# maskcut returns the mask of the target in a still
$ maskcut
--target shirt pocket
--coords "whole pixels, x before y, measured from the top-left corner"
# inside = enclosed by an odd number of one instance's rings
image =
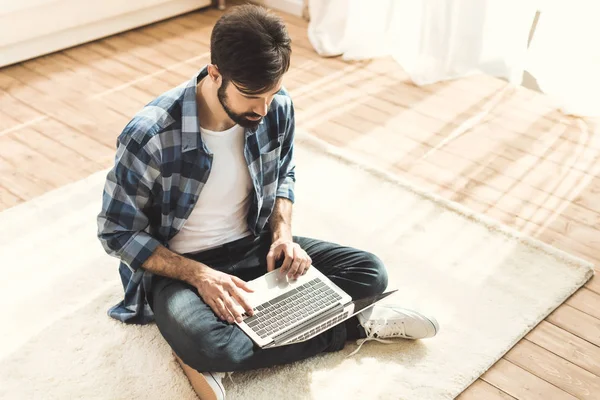
[[[281,146],[280,137],[273,139],[260,148],[260,153],[262,154],[266,154],[271,152],[275,150]]]

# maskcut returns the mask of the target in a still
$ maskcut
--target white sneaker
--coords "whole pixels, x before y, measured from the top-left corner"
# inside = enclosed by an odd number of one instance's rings
[[[348,356],[355,355],[366,341],[375,340],[384,343],[393,343],[389,340],[384,339],[394,338],[411,339],[413,340],[433,337],[439,332],[440,328],[436,319],[432,317],[428,317],[415,311],[410,310],[393,305],[385,305],[376,305],[358,314],[357,317],[360,323],[365,330],[367,336],[363,339],[359,339],[356,343],[360,346],[352,353]]]
[[[200,400],[225,400],[226,396],[225,393],[225,389],[222,382],[223,378],[228,374],[224,373],[216,373],[212,372],[200,373],[183,362],[178,356],[173,353],[180,364],[190,383]],[[228,373],[230,378],[231,380],[231,373]]]
[[[204,382],[197,381],[194,388],[200,400],[226,400],[225,390],[222,381],[226,374],[224,373],[218,373],[208,372],[200,374],[204,377]]]

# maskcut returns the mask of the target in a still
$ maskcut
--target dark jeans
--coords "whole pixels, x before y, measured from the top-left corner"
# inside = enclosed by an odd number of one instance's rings
[[[351,331],[347,323],[342,323],[311,339],[301,343],[269,349],[260,349],[238,326],[220,320],[203,301],[194,287],[184,282],[156,275],[152,287],[152,307],[159,330],[174,351],[185,363],[201,372],[224,372],[249,370],[293,362],[308,358],[320,353],[342,350]],[[380,259],[370,253],[310,238],[294,237],[294,242],[298,243],[310,256],[314,266],[355,299],[381,293],[387,288],[387,273]],[[248,237],[217,248],[187,256],[218,270],[237,276],[246,281],[257,278],[266,272],[266,258],[271,242],[270,232],[265,232],[257,237]]]

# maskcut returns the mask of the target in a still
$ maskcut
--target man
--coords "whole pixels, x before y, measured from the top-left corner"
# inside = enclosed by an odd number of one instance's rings
[[[420,314],[395,307],[376,307],[306,342],[264,350],[259,348],[233,323],[242,319],[234,304],[238,303],[252,316],[252,310],[243,297],[250,290],[245,282],[275,269],[278,261],[281,273],[292,279],[306,273],[308,268],[316,267],[355,299],[381,293],[387,287],[387,275],[383,264],[374,254],[314,239],[293,236],[291,222],[295,177],[294,150],[294,111],[291,99],[282,86],[282,79],[290,64],[291,43],[283,22],[260,7],[247,5],[233,8],[216,23],[211,36],[211,62],[189,81],[158,97],[139,112],[119,136],[115,164],[107,176],[101,213],[98,218],[99,237],[106,251],[121,260],[120,273],[125,291],[124,300],[109,310],[109,315],[126,323],[146,323],[154,321],[178,358],[200,397],[210,399],[225,397],[220,378],[223,372],[246,370],[293,362],[321,353],[341,350],[347,340],[382,338],[394,336],[415,339],[434,336],[438,329],[437,322]]]

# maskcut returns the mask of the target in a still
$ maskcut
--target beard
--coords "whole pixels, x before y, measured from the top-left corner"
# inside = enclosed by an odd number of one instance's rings
[[[258,120],[254,121],[247,119],[247,117],[262,117],[254,112],[240,114],[236,113],[232,110],[228,104],[227,96],[225,92],[227,87],[229,83],[225,81],[219,88],[217,92],[218,98],[223,108],[232,121],[244,128],[252,129],[252,130],[256,129],[262,120],[262,118]]]

